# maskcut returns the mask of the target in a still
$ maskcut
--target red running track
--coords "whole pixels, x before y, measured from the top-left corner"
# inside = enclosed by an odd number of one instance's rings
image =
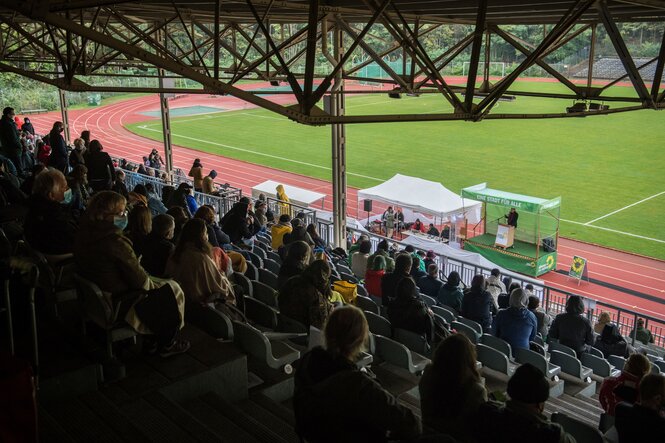
[[[558,247],[559,258],[557,269],[569,270],[573,255],[580,255],[588,260],[590,278],[649,295],[665,301],[665,262],[576,241],[561,238]],[[72,138],[86,129],[91,131],[93,139],[97,138],[103,143],[104,149],[112,155],[138,162],[154,148],[161,151],[163,147],[160,143],[135,135],[124,128],[124,123],[155,120],[140,113],[159,110],[158,96],[146,96],[101,107],[70,111],[69,116]],[[330,182],[174,145],[173,158],[175,166],[187,171],[195,158],[200,158],[206,170],[215,169],[218,173],[218,180],[240,188],[246,193],[251,193],[252,186],[269,179],[327,194],[324,210],[332,211],[332,191]],[[553,271],[541,277],[548,284],[558,289],[565,290],[665,320],[665,304],[596,284],[584,282],[579,285],[565,276]],[[249,104],[232,97],[193,95],[171,101],[171,109],[199,105],[223,108],[229,110],[252,108]],[[59,113],[53,112],[31,117],[37,132],[45,133],[49,131],[54,121],[61,119]],[[349,216],[357,217],[357,189],[348,187]],[[287,95],[269,97],[275,101],[286,102],[292,99]]]

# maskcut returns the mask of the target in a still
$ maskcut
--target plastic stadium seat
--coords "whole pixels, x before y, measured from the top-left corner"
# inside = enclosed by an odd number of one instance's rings
[[[276,290],[278,289],[278,276],[272,272],[264,268],[258,269],[259,275],[259,281],[266,284],[272,288]]]
[[[473,328],[463,323],[456,321],[451,322],[451,327],[459,333],[465,334],[473,344],[477,344],[480,338],[480,334]]]
[[[308,350],[310,350],[317,346],[324,346],[324,340],[322,331],[314,326],[310,326],[309,331]]]
[[[547,353],[544,347],[544,346],[541,345],[533,341],[532,340],[529,344],[530,346],[530,350],[536,352],[542,356],[545,357],[547,356]]]
[[[611,355],[607,357],[607,359],[612,366],[621,371],[623,368],[625,364],[626,359],[622,357],[614,355]]]
[[[658,368],[662,371],[660,372],[665,372],[665,360],[660,359],[662,360],[657,360],[653,362],[654,365],[660,367]]]
[[[259,275],[257,267],[252,263],[248,261],[246,262],[247,268],[244,274],[251,280],[256,281],[260,280],[259,279]]]
[[[554,350],[565,353],[574,357],[577,358],[576,352],[571,348],[567,346],[561,344],[557,341],[553,341],[549,344],[548,351],[550,352]]]
[[[527,349],[519,348],[515,350],[515,359],[517,363],[522,364],[529,363],[536,367],[551,380],[558,376],[561,371],[560,367],[548,362],[544,356],[538,353]]]
[[[588,424],[570,417],[560,412],[553,412],[551,415],[551,421],[560,424],[567,433],[574,437],[577,442],[584,443],[603,443],[603,436],[599,430]]]
[[[357,285],[357,291],[358,295],[366,297],[369,297],[369,294],[366,288],[362,285]]]
[[[590,347],[588,351],[587,352],[600,358],[605,359],[605,356],[603,352],[598,349],[594,347]]]
[[[452,311],[441,306],[431,306],[430,308],[435,314],[439,315],[449,324],[456,320],[456,316]]]
[[[541,335],[539,334],[537,334],[533,341],[540,345],[544,347],[545,345],[545,343]]]
[[[281,264],[271,259],[264,259],[264,267],[271,272],[276,275],[279,275]]]
[[[276,290],[270,286],[265,283],[256,281],[252,282],[253,290],[253,298],[260,301],[265,304],[273,308],[278,309],[278,294]]]
[[[586,353],[582,353],[580,360],[582,364],[587,367],[592,369],[594,375],[604,379],[606,377],[619,375],[621,371],[615,369],[610,365],[609,361],[603,358],[597,356],[593,354],[584,352]]]
[[[651,373],[654,374],[660,374],[661,372],[661,371],[660,367],[654,364],[652,364],[651,367]]]
[[[259,256],[262,260],[265,260],[267,257],[266,251],[260,247],[256,247],[254,248],[253,248],[252,252]]]
[[[364,311],[368,311],[374,313],[378,315],[380,314],[379,306],[372,300],[368,297],[358,295],[356,299],[356,306],[360,309]]]
[[[268,329],[269,330],[276,330],[278,323],[277,311],[264,303],[253,298],[245,298],[245,314],[247,318],[256,324]]]
[[[349,273],[339,270],[339,273],[342,280],[353,283],[357,284],[360,281],[355,276]]]
[[[480,337],[483,333],[483,329],[481,325],[477,322],[461,316],[458,316],[457,320],[459,323],[463,323],[468,326],[474,329],[478,335]]]
[[[261,269],[263,266],[263,261],[261,257],[255,253],[250,251],[245,251],[249,256],[252,263],[257,269]]]
[[[436,305],[437,303],[436,299],[425,294],[421,293],[420,292],[420,296],[427,306],[431,308],[431,307]]]
[[[561,372],[569,375],[586,383],[590,383],[590,378],[593,373],[591,369],[584,367],[580,361],[575,357],[563,352],[555,350],[552,350],[550,354],[550,362],[560,367],[561,367]]]
[[[398,342],[406,346],[410,350],[426,357],[429,357],[431,352],[431,348],[425,336],[400,328],[395,328],[393,332],[393,339]]]
[[[271,251],[267,253],[267,258],[272,260],[281,265],[282,264],[282,260],[278,253],[274,252],[275,251]]]
[[[490,347],[498,351],[503,353],[509,360],[513,360],[513,355],[511,345],[503,339],[496,337],[490,334],[482,334],[480,341],[481,343]]]
[[[506,375],[509,376],[514,372],[514,365],[511,365],[506,355],[500,351],[483,344],[477,344],[476,347],[478,361],[482,363],[483,366]]]
[[[290,373],[291,371],[290,364],[300,357],[300,352],[281,341],[271,341],[259,330],[247,324],[239,322],[234,322],[234,343],[243,351],[264,363],[269,367],[275,369],[284,368],[285,372]]]
[[[383,360],[388,363],[408,371],[414,374],[420,374],[430,361],[426,358],[416,353],[412,352],[404,345],[386,337],[374,335],[374,339],[375,353]]]
[[[385,318],[373,312],[369,311],[364,311],[367,322],[368,322],[369,330],[372,334],[380,335],[386,337],[392,337],[392,327],[389,321]]]
[[[263,251],[267,253],[271,251],[270,245],[269,243],[264,237],[256,236],[254,246],[259,248],[263,250]]]

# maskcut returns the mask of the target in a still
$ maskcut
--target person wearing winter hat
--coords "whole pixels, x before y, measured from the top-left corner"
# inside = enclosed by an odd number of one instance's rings
[[[494,319],[492,329],[493,335],[506,341],[511,345],[512,349],[522,348],[529,349],[529,342],[534,340],[538,329],[538,324],[534,313],[527,309],[528,303],[528,296],[525,290],[521,288],[516,288],[510,293],[509,308],[500,310]]]
[[[214,180],[218,175],[215,170],[211,170],[207,176],[203,178],[202,185],[202,192],[206,194],[211,195],[216,194],[217,192],[214,185]]]

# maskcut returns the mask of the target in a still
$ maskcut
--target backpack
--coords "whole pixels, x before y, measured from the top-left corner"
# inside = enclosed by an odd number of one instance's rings
[[[333,283],[333,290],[339,293],[343,298],[346,304],[355,304],[358,294],[357,289],[357,285],[343,280],[338,280]]]

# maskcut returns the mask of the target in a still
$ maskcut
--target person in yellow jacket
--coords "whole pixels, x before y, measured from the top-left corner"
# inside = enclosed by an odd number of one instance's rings
[[[284,187],[281,183],[276,188],[276,198],[280,201],[279,206],[281,214],[290,214],[290,205],[287,203],[291,202],[285,192]]]
[[[279,218],[279,222],[271,227],[272,249],[276,250],[283,245],[283,239],[285,234],[291,233],[293,229],[291,223],[291,217],[287,214],[282,214]]]

